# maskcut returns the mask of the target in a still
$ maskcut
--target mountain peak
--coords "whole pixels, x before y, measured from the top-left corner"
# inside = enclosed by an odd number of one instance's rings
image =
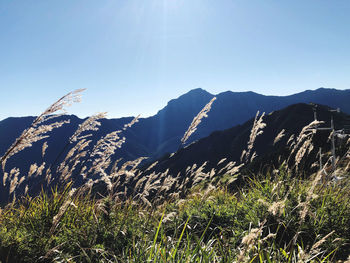
[[[157,115],[163,113],[171,108],[175,109],[176,108],[184,110],[186,108],[191,108],[189,109],[196,111],[194,112],[199,112],[202,107],[208,102],[209,102],[212,97],[214,97],[215,96],[201,88],[197,88],[191,90],[175,99],[170,100],[164,108],[159,111],[158,111]]]
[[[194,96],[212,95],[212,94],[201,88],[195,88],[197,89],[193,89],[186,93],[181,96],[180,97],[191,95],[191,96],[196,95]]]

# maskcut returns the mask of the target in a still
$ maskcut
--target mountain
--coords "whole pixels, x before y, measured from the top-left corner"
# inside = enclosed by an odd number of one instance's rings
[[[339,108],[346,113],[350,113],[350,90],[338,90],[321,88],[313,91],[309,90],[296,94],[288,96],[266,96],[252,92],[234,92],[228,91],[216,95],[217,99],[213,104],[207,118],[202,121],[197,130],[190,139],[189,143],[209,135],[214,131],[227,129],[236,125],[242,124],[254,116],[257,111],[268,113],[296,103],[313,103],[326,105],[335,108]],[[181,138],[193,119],[197,114],[214,95],[211,94],[202,89],[195,89],[169,102],[167,106],[161,110],[154,116],[140,120],[140,122],[132,128],[135,133],[139,135],[140,141],[142,141],[149,156],[156,158],[161,156],[167,152],[173,152],[177,150],[180,144]]]
[[[190,167],[195,164],[199,167],[205,162],[207,172],[213,168],[220,169],[231,160],[239,164],[242,151],[246,149],[249,138],[254,121],[254,118],[241,125],[238,125],[229,129],[214,132],[207,137],[201,139],[181,149],[174,154],[165,156],[158,160],[158,164],[148,172],[163,172],[168,169],[170,174],[184,173],[187,167]],[[311,123],[314,119],[313,106],[309,104],[298,103],[287,107],[283,109],[264,116],[263,121],[266,125],[261,135],[257,136],[253,150],[257,152],[257,157],[250,167],[259,170],[270,165],[278,165],[278,158],[281,154],[288,158],[290,152],[286,147],[287,140],[293,135],[297,137],[303,127]],[[342,129],[347,122],[349,122],[350,116],[344,113],[332,112],[328,106],[317,105],[317,118],[326,122],[319,127],[330,127],[331,114],[333,116],[336,131]],[[316,150],[313,155],[315,161],[315,155],[320,146],[324,152],[330,150],[330,143],[328,139],[330,131],[318,131],[313,142]],[[274,138],[284,129],[285,136],[278,142],[274,146]],[[222,165],[218,167],[218,162],[226,157],[226,160]]]
[[[147,118],[142,118],[132,127],[125,132],[126,144],[115,154],[115,159],[122,157],[126,160],[131,160],[141,156],[146,156],[156,159],[168,152],[174,152],[179,148],[181,139],[194,117],[214,95],[202,89],[194,89],[176,99],[172,100],[154,116]],[[292,104],[303,102],[308,103],[313,102],[327,105],[334,108],[340,107],[343,112],[350,113],[350,90],[321,89],[312,91],[308,90],[300,93],[288,96],[266,96],[252,92],[234,92],[228,91],[216,95],[217,99],[214,103],[208,117],[201,122],[196,132],[189,138],[189,143],[208,136],[214,131],[223,130],[242,124],[254,116],[258,110],[267,113],[278,110]],[[8,169],[15,166],[25,173],[31,163],[39,164],[44,161],[48,164],[52,163],[63,149],[69,137],[83,121],[74,115],[59,117],[63,119],[69,119],[70,123],[53,131],[48,140],[48,153],[43,161],[41,155],[42,142],[37,143],[10,159],[7,165]],[[20,118],[10,118],[0,121],[0,157],[21,133],[33,121],[34,117],[24,117]],[[125,123],[131,122],[132,117],[116,119],[104,119],[99,131],[95,132],[92,139],[96,141],[102,136],[112,131],[121,129]]]

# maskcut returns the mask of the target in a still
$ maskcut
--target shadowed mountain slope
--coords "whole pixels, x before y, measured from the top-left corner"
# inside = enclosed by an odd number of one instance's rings
[[[240,158],[243,150],[246,149],[254,119],[252,119],[242,124],[226,130],[214,132],[207,137],[201,139],[178,151],[172,156],[167,155],[160,159],[158,164],[152,171],[160,172],[169,169],[170,174],[176,174],[179,172],[184,172],[186,168],[195,164],[199,166],[208,161],[206,166],[208,171],[212,168],[218,168],[217,163],[224,158],[228,159],[221,165],[223,166],[230,161],[240,163]],[[277,164],[277,157],[282,154],[287,158],[290,152],[285,146],[288,139],[293,135],[298,136],[302,128],[314,120],[313,107],[308,104],[295,104],[265,116],[263,120],[266,125],[262,134],[257,137],[252,151],[256,151],[258,157],[253,165],[259,169],[266,165]],[[335,129],[342,129],[344,125],[349,119],[349,115],[342,113],[330,113],[330,107],[318,105],[317,110],[317,115],[319,120],[326,122],[319,127],[330,127],[331,114],[333,114],[334,118]],[[324,131],[316,133],[314,144],[316,149],[322,147],[324,151],[329,150],[330,144],[327,140],[329,135],[328,131]],[[285,136],[278,142],[274,145],[274,138],[285,128]]]

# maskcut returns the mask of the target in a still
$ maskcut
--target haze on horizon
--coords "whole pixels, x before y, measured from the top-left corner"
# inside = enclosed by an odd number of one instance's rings
[[[0,120],[10,116],[37,115],[61,96],[77,88],[87,88],[81,103],[70,108],[69,112],[83,117],[107,110],[109,117],[120,117],[140,114],[144,117],[154,114],[170,100],[193,89],[200,87],[213,94],[225,91],[252,91],[266,95],[286,95],[321,87],[341,89],[350,89],[350,16],[350,2],[346,0],[333,1],[299,0],[278,1],[266,0],[224,0],[220,1],[198,0],[99,0],[66,0],[51,2],[43,0],[14,1],[0,1]]]

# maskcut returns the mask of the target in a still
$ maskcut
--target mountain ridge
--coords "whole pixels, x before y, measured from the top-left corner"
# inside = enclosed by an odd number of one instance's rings
[[[125,161],[142,156],[146,156],[156,159],[168,152],[174,152],[179,148],[181,138],[198,112],[205,106],[214,95],[198,87],[172,100],[155,115],[147,118],[140,118],[139,122],[125,132],[126,143],[116,154],[115,158],[124,158]],[[188,143],[195,141],[210,135],[213,131],[224,130],[242,124],[254,116],[258,110],[268,113],[288,106],[292,104],[304,102],[312,102],[327,105],[334,108],[339,108],[346,113],[350,113],[350,90],[341,90],[320,88],[316,90],[309,90],[299,93],[286,96],[266,96],[251,91],[243,92],[237,92],[227,91],[216,95],[217,99],[213,104],[207,118],[200,123],[196,132],[190,138]],[[28,127],[34,117],[10,117],[0,121],[0,156],[11,145],[24,129]],[[77,127],[83,120],[74,115],[66,115],[72,122],[51,133],[50,141],[57,147],[73,133]],[[107,133],[119,129],[133,118],[131,117],[103,119],[100,130],[95,133],[93,138],[96,140]],[[26,156],[20,156],[29,164],[42,160],[40,156],[34,157],[40,150],[34,150],[32,154],[29,150]],[[42,143],[37,143],[32,147],[40,148]]]

